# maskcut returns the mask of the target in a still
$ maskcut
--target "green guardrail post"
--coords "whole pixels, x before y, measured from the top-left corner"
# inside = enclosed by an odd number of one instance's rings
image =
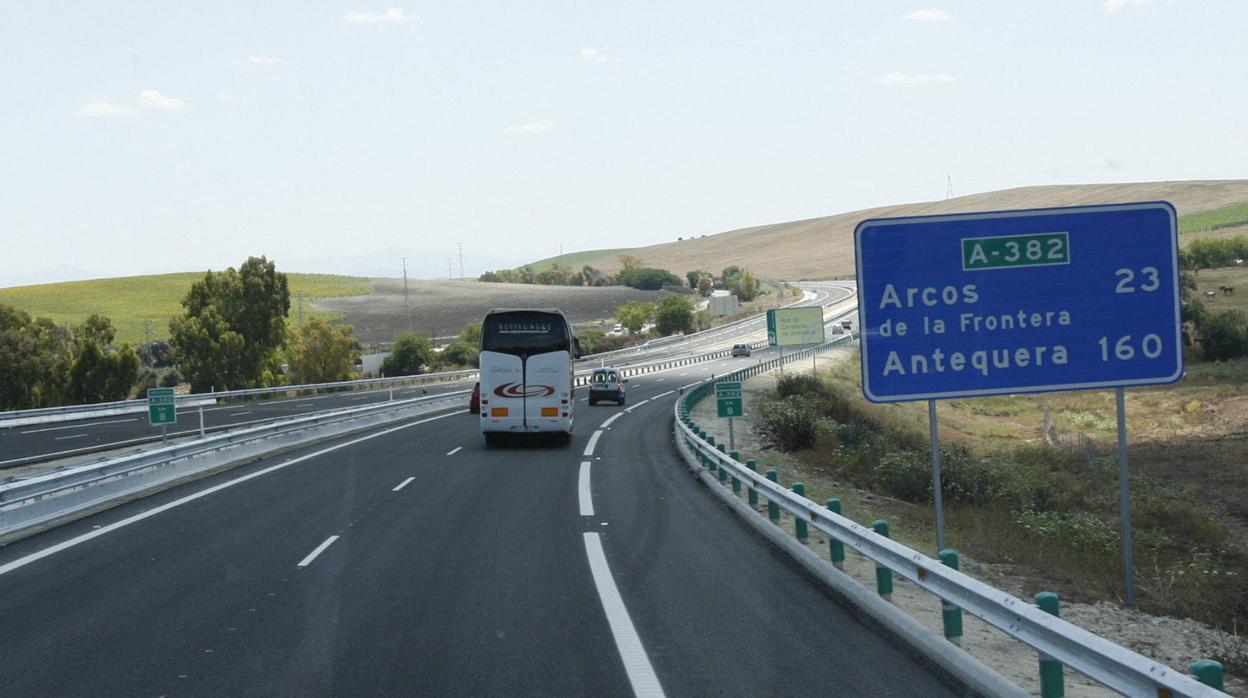
[[[718,468],[718,474],[720,482],[722,483],[726,482],[727,478],[727,468],[720,466]],[[721,443],[716,446],[720,453],[726,454],[726,449],[724,444]]]
[[[942,598],[942,616],[944,635],[950,642],[960,646],[963,633],[962,613],[959,607]],[[957,551],[952,549],[946,549],[939,552],[939,558],[944,565],[956,571],[959,567],[959,555]]]
[[[748,489],[748,502],[752,507],[758,505],[758,494],[756,489],[752,485],[746,489]],[[752,471],[757,472],[757,464],[755,459],[748,459],[745,464]]]
[[[1040,652],[1039,665],[1042,698],[1061,698],[1065,695],[1063,669],[1061,662]],[[1060,608],[1058,595],[1053,592],[1041,592],[1035,595],[1036,605],[1043,611],[1056,617],[1060,617]]]
[[[734,494],[739,494],[741,489],[741,483],[738,477],[734,474],[731,479],[732,490]],[[737,462],[740,462],[740,452],[735,450],[729,454],[732,459]]]
[[[712,457],[708,456],[707,463],[710,470],[713,474],[717,469],[717,465],[715,459]],[[715,437],[712,435],[708,435],[704,438],[710,446],[714,448],[716,445]]]
[[[882,598],[891,602],[891,597],[893,590],[893,580],[891,570],[886,567],[876,564],[876,573],[877,591]],[[889,524],[886,520],[880,519],[873,522],[872,527],[875,533],[886,538],[890,538],[890,528]]]
[[[780,508],[777,503],[768,498],[768,513],[769,519],[773,522],[778,522],[780,518]],[[778,475],[777,471],[773,469],[768,469],[765,475],[770,481],[778,483]]]
[[[843,570],[845,557],[844,546],[842,542],[834,538],[829,537],[829,545],[830,557],[833,564],[838,570]],[[839,515],[842,513],[842,505],[839,499],[835,498],[829,498],[824,505],[832,512]]]
[[[799,541],[804,543],[808,541],[809,534],[807,521],[803,518],[799,516],[795,516],[794,528],[796,537]],[[795,482],[791,488],[794,493],[805,498],[805,487],[803,482]]]
[[[1202,659],[1194,661],[1190,664],[1190,670],[1194,677],[1201,683],[1221,691],[1225,689],[1223,665],[1215,660]]]

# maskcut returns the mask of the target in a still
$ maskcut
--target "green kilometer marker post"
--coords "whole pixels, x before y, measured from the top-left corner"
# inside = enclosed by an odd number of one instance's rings
[[[154,426],[161,425],[162,441],[167,441],[167,424],[176,424],[176,400],[173,388],[152,388],[147,391],[149,424]]]

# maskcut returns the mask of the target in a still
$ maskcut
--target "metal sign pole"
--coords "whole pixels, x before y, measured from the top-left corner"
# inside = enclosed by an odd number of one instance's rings
[[[729,435],[729,451],[735,451],[735,441],[734,424],[734,420],[731,416],[728,421]]]
[[[199,429],[201,438],[205,437],[204,415],[203,409],[202,405],[199,409]]]
[[[167,424],[163,423],[161,425],[162,443],[167,443]]]
[[[1129,472],[1126,435],[1125,390],[1120,386],[1116,391],[1117,424],[1118,430],[1118,459],[1119,473],[1121,529],[1125,586],[1125,606],[1134,607],[1133,570],[1133,554],[1129,491]]]
[[[938,553],[945,549],[944,526],[941,481],[941,467],[938,440],[938,432],[936,410],[936,401],[932,398],[928,401],[929,413],[929,426],[931,446],[932,472],[932,477],[936,524],[936,540]]]

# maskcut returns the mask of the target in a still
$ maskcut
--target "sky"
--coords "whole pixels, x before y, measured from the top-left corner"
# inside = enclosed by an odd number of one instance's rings
[[[563,2],[432,3],[403,0],[218,2],[8,0],[0,8],[0,284],[234,267],[251,255],[268,255],[284,271],[399,272],[403,255],[413,276],[446,276],[446,261],[462,242],[467,272],[579,250],[633,246],[886,204],[943,199],[950,179],[956,195],[1024,185],[1244,177],[1248,153],[1248,4],[1240,0],[1055,0],[1019,2]]]

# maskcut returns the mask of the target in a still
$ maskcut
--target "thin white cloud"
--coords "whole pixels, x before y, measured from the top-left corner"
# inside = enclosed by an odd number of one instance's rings
[[[925,22],[947,22],[952,20],[951,16],[943,10],[935,8],[929,9],[917,9],[903,15],[904,19],[912,21]]]
[[[580,61],[586,63],[606,63],[612,60],[610,56],[596,49],[589,47],[580,48]]]
[[[139,106],[162,110],[177,110],[182,109],[185,105],[184,101],[174,98],[165,96],[158,91],[153,89],[140,91],[136,100]]]
[[[882,84],[891,85],[904,85],[950,83],[956,82],[956,78],[946,73],[925,74],[925,73],[910,74],[894,71],[883,76],[880,81]]]
[[[136,113],[136,109],[129,105],[105,102],[92,102],[85,105],[76,111],[75,115],[81,117],[100,117],[129,116]]]
[[[1105,0],[1103,7],[1106,14],[1114,14],[1122,10],[1131,5],[1137,5],[1148,4],[1151,0]]]
[[[399,8],[390,7],[381,12],[352,11],[343,16],[344,22],[356,24],[403,23],[411,22],[417,20],[416,15]]]
[[[243,61],[247,64],[265,66],[274,66],[282,63],[283,59],[279,57],[266,54],[260,54],[256,55],[250,55]]]
[[[551,130],[554,126],[554,122],[547,120],[542,120],[516,125],[508,126],[503,129],[503,133],[512,134],[516,134],[539,133]]]

